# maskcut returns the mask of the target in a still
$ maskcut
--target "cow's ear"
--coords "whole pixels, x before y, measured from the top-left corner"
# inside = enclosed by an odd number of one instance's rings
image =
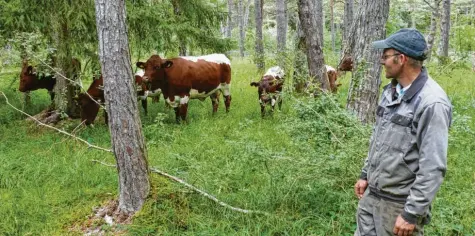
[[[33,67],[32,66],[28,66],[26,72],[29,76],[30,75],[33,73]]]
[[[164,68],[170,68],[173,64],[173,62],[171,61],[165,61],[162,65],[161,67]]]
[[[136,62],[136,65],[138,68],[145,69],[145,63],[143,62]]]
[[[250,86],[253,86],[258,87],[259,85],[259,83],[257,82],[252,82],[251,81]]]

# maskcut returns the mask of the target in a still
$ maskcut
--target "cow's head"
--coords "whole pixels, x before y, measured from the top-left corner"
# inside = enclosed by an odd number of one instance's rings
[[[258,87],[258,94],[261,105],[265,105],[270,104],[270,103],[272,99],[272,94],[273,94],[282,90],[283,80],[282,80],[271,75],[264,75],[260,81],[258,82],[251,82],[250,85],[253,86]]]
[[[353,69],[353,61],[352,57],[344,57],[339,64],[338,69],[340,71],[352,71]]]
[[[36,73],[34,73],[33,69],[34,68],[25,61],[23,61],[22,68],[20,75],[20,79],[19,90],[21,92],[26,92],[32,90],[35,84],[38,80]]]
[[[171,67],[173,64],[173,62],[168,60],[163,60],[157,55],[152,55],[145,63],[143,62],[138,62],[137,61],[136,66],[144,70],[144,75],[142,76],[143,82],[147,82],[148,83],[155,80],[164,80],[165,78],[165,73],[164,69]]]

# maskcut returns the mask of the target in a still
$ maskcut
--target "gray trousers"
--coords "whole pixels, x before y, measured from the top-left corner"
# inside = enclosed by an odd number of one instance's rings
[[[367,189],[358,204],[357,215],[356,213],[357,228],[353,236],[394,236],[393,229],[398,215],[401,214],[404,208],[404,204],[383,199],[370,194],[369,193],[369,189]],[[412,236],[424,235],[423,230],[423,225],[419,221],[413,232]]]

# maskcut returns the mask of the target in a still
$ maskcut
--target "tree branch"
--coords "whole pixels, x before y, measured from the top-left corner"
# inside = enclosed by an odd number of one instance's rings
[[[10,104],[8,99],[2,90],[0,92],[4,97],[6,101],[6,103],[10,106],[15,110],[27,116],[38,123],[38,124],[55,130],[58,132],[63,134],[74,138],[84,143],[89,147],[87,148],[93,148],[108,152],[112,152],[112,150],[93,145],[88,142],[85,140],[70,134],[69,133],[52,126],[45,124],[41,122],[32,116],[21,110],[15,107],[11,104]]]

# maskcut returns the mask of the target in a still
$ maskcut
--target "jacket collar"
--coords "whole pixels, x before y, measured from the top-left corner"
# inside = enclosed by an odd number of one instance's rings
[[[426,83],[428,79],[427,69],[424,67],[423,66],[421,72],[413,82],[409,89],[404,93],[402,100],[406,102],[412,99],[414,96],[416,94],[421,90]]]

